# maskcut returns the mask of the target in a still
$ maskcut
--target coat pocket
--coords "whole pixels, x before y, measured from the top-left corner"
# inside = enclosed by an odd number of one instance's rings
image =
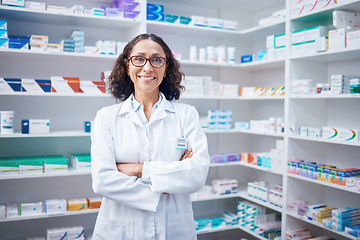
[[[193,214],[192,212],[188,212],[186,213],[176,213],[168,214],[167,217],[167,239],[176,240],[192,240],[196,239],[195,224],[195,222],[193,218]]]
[[[133,240],[134,238],[134,222],[132,221],[123,220],[119,219],[110,219],[98,216],[95,227],[92,240],[120,240],[118,239],[127,240]]]
[[[177,149],[177,138],[175,137],[166,137],[165,139],[164,137],[163,148],[163,155],[165,160],[166,158],[166,161],[179,161],[184,151],[185,150]]]

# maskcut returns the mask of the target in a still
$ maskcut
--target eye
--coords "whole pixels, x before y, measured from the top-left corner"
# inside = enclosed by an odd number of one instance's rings
[[[137,62],[143,62],[146,60],[142,57],[138,56],[136,57],[134,57],[133,60]]]
[[[161,58],[155,57],[150,60],[154,63],[162,63],[163,61],[163,59]]]

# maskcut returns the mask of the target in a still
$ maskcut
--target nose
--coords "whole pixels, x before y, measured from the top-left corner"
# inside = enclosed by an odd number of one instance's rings
[[[149,60],[148,60],[143,67],[143,70],[146,71],[151,71],[153,68],[151,65]]]

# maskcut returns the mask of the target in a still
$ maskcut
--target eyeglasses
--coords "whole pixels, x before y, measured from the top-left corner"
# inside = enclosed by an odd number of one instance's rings
[[[166,59],[162,57],[158,57],[146,58],[142,56],[133,56],[128,60],[130,60],[132,64],[136,67],[142,67],[149,61],[151,66],[155,68],[159,68],[163,67],[166,61]]]

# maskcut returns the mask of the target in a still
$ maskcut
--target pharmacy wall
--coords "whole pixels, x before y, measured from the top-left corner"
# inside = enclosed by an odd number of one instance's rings
[[[49,239],[55,235],[67,234],[67,239],[84,238],[90,240],[101,200],[91,189],[90,134],[92,121],[98,109],[117,102],[106,91],[106,80],[116,59],[127,42],[140,33],[154,33],[162,37],[172,50],[186,76],[183,81],[186,89],[179,101],[194,105],[200,114],[200,121],[208,140],[211,163],[206,184],[202,190],[192,195],[192,200],[198,239],[215,240],[262,239],[295,239],[312,237],[316,239],[358,239],[360,235],[360,171],[359,157],[360,101],[359,81],[360,47],[360,1],[350,0],[325,1],[261,0],[217,0],[179,1],[141,0],[137,1],[87,0],[41,1],[2,0],[0,7],[0,103],[1,118],[0,149],[0,225],[1,239]]]

